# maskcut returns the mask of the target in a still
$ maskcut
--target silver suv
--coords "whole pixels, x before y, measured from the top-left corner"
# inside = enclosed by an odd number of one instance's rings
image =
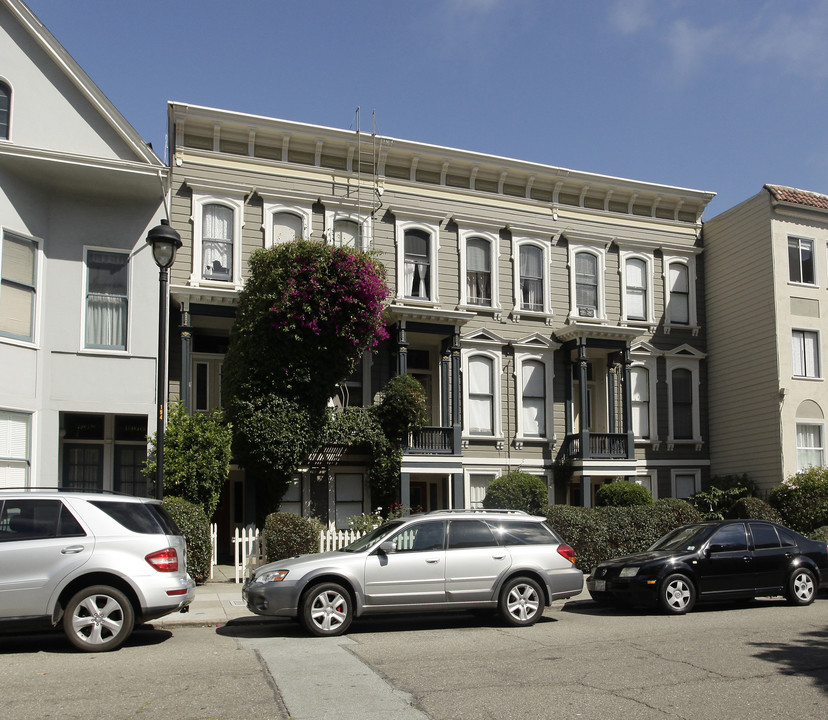
[[[542,518],[513,511],[434,511],[387,522],[341,550],[295,557],[262,566],[246,581],[242,592],[248,608],[256,614],[295,617],[313,635],[330,636],[345,633],[354,617],[381,612],[417,612],[425,610],[497,609],[507,625],[526,626],[536,623],[551,600],[569,598],[583,590],[583,573],[575,567],[575,553]]]
[[[23,491],[1,490],[0,495],[0,631],[61,626],[71,643],[83,651],[97,652],[117,649],[129,637],[135,623],[145,622],[188,607],[193,598],[195,584],[186,571],[186,544],[176,525],[158,501],[129,496],[35,490]]]

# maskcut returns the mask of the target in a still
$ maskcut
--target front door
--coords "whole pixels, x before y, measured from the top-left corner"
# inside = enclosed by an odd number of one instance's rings
[[[445,520],[432,520],[409,526],[388,539],[395,544],[395,550],[391,552],[376,551],[367,557],[365,568],[365,586],[366,605],[378,606],[410,605],[440,603],[445,602]]]

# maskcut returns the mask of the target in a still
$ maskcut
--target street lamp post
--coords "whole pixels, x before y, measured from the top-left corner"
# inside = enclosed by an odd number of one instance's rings
[[[166,327],[167,315],[168,269],[173,264],[176,252],[182,245],[179,233],[174,230],[166,219],[162,219],[161,224],[149,230],[146,241],[151,246],[153,258],[159,269],[159,311],[157,377],[157,421],[156,444],[156,498],[163,500],[163,475],[166,381]]]

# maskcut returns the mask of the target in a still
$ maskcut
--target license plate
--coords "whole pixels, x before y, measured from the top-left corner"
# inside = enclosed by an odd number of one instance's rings
[[[606,580],[594,580],[594,590],[598,592],[602,592],[606,590]]]

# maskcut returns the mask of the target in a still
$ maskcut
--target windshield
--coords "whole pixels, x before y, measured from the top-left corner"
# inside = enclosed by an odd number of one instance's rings
[[[365,535],[347,546],[338,550],[341,552],[359,552],[364,550],[373,545],[376,541],[400,527],[405,522],[402,520],[395,520],[384,524],[370,531]]]
[[[684,551],[691,552],[698,549],[707,534],[709,534],[710,528],[706,526],[692,525],[678,528],[668,533],[655,542],[649,549],[649,551]]]

